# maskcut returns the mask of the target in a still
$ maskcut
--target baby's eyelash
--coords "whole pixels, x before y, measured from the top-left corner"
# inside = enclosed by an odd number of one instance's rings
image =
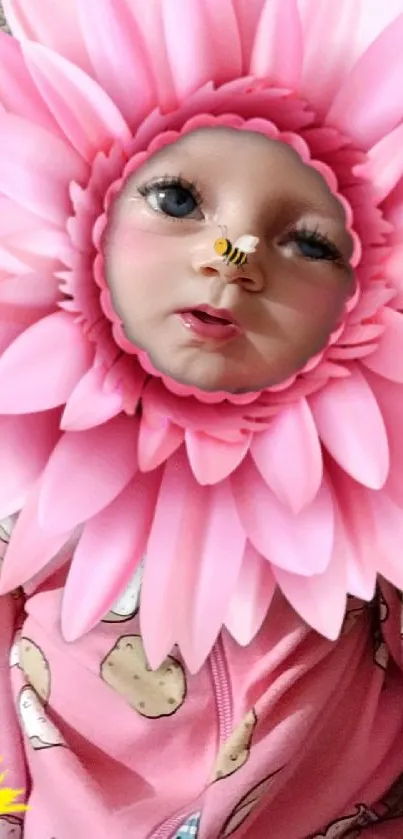
[[[166,175],[156,177],[141,185],[137,188],[139,193],[142,197],[146,197],[156,190],[161,189],[165,189],[178,187],[191,192],[195,200],[198,207],[202,205],[203,199],[201,193],[196,183],[196,182],[188,180],[179,175],[178,176]]]
[[[302,225],[289,232],[287,236],[287,241],[297,240],[315,244],[321,245],[327,248],[332,261],[340,263],[344,263],[344,259],[343,255],[332,240],[324,233],[317,228],[313,228],[311,229],[304,225]]]

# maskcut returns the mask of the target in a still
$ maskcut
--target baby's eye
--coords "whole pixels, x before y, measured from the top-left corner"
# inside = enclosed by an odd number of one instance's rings
[[[328,237],[318,231],[302,229],[294,231],[287,236],[286,243],[292,243],[302,257],[314,261],[324,261],[340,263],[343,262],[343,257],[340,251]]]
[[[315,260],[329,260],[333,261],[335,257],[328,245],[321,242],[304,240],[303,239],[297,242],[299,249],[304,257]]]
[[[139,188],[140,194],[145,198],[151,209],[175,219],[191,218],[203,218],[202,214],[199,208],[200,202],[191,185],[183,184],[179,182],[163,183],[154,182]]]
[[[161,211],[168,215],[181,218],[191,215],[197,207],[197,203],[190,191],[182,187],[168,187],[163,190],[159,190],[154,193],[149,195],[149,201],[152,207]]]

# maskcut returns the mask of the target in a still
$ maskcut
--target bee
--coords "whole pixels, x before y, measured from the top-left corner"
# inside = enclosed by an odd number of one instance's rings
[[[259,238],[248,234],[242,236],[236,240],[234,244],[226,237],[226,230],[222,230],[222,236],[215,241],[214,246],[215,252],[222,257],[227,265],[231,265],[244,266],[247,261],[248,255],[255,252],[259,242]]]

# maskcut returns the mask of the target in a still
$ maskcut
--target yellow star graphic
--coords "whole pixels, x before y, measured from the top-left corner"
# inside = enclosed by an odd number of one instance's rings
[[[8,772],[3,772],[0,776],[0,814],[7,814],[19,812],[24,812],[28,810],[28,806],[23,803],[16,801],[26,792],[22,789],[17,790],[3,786],[7,773]]]

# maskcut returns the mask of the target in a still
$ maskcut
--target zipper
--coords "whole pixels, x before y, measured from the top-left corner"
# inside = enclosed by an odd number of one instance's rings
[[[215,693],[218,714],[220,741],[221,746],[228,740],[232,733],[232,696],[230,687],[228,670],[223,641],[220,635],[210,655],[210,663]]]
[[[181,826],[182,827],[187,820],[197,813],[202,812],[196,808],[190,810],[187,808],[169,819],[165,822],[150,835],[149,839],[172,839]]]
[[[209,661],[217,709],[220,747],[228,740],[232,732],[232,697],[228,669],[222,637],[220,635],[210,655]],[[170,818],[158,827],[154,832],[150,834],[149,839],[173,839],[175,833],[187,820],[197,813],[202,811],[200,798],[192,807],[188,807]]]

